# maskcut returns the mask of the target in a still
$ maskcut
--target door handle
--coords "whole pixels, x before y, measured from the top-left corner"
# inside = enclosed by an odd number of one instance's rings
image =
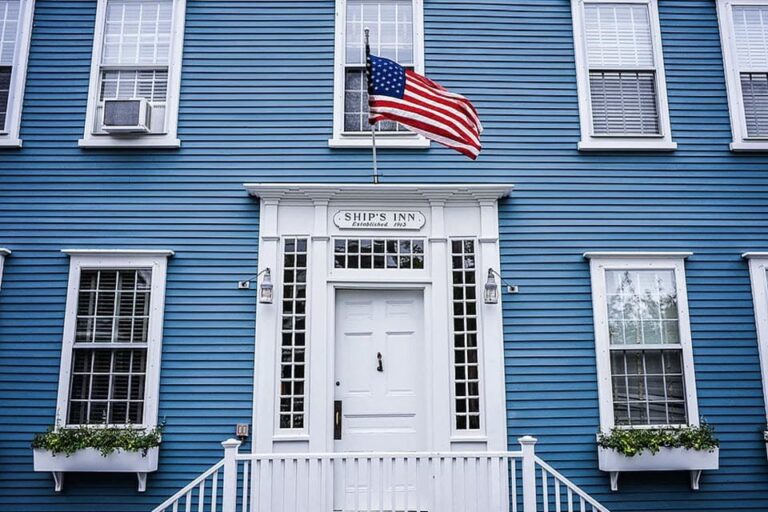
[[[379,351],[379,353],[377,353],[377,368],[376,368],[378,372],[383,372],[383,364],[382,359],[382,355]]]
[[[342,440],[342,400],[334,400],[334,440]]]

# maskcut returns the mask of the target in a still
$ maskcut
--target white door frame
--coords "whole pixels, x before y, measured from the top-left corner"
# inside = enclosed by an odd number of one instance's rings
[[[248,193],[261,199],[259,254],[259,269],[272,268],[276,294],[274,304],[261,304],[257,306],[252,448],[254,452],[333,452],[333,411],[335,364],[335,298],[337,289],[422,289],[424,294],[424,333],[428,346],[426,434],[430,450],[506,450],[507,443],[502,315],[501,304],[482,304],[482,284],[489,268],[500,271],[497,200],[510,194],[511,187],[498,185],[348,184],[245,184]],[[307,332],[306,428],[296,432],[277,431],[275,424],[280,313],[282,252],[281,241],[284,236],[306,237],[309,245],[308,265]],[[450,285],[451,238],[470,238],[476,241],[476,253],[481,384],[482,432],[454,432],[452,409],[452,351]],[[333,270],[333,236],[356,238],[391,237],[425,239],[425,270],[363,271],[365,270]],[[333,224],[333,214],[347,208],[377,210],[407,209],[420,211],[427,219],[424,226],[415,231],[345,231]]]

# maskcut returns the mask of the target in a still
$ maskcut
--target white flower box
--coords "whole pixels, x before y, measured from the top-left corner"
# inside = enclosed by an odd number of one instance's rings
[[[621,472],[668,471],[689,471],[691,478],[691,489],[699,490],[699,479],[703,470],[719,470],[719,447],[710,451],[704,450],[692,450],[684,448],[671,448],[663,447],[655,454],[646,449],[632,458],[619,453],[613,449],[598,447],[599,469],[611,473],[611,489],[615,492],[618,488],[618,477]]]
[[[138,488],[139,492],[144,492],[146,488],[146,474],[157,470],[158,464],[159,447],[149,448],[145,456],[142,452],[131,452],[119,450],[104,457],[98,450],[91,448],[82,449],[68,456],[62,453],[54,455],[51,451],[40,449],[33,449],[34,470],[40,472],[52,472],[55,481],[56,491],[61,491],[63,484],[63,472],[107,472],[136,473],[139,483]]]

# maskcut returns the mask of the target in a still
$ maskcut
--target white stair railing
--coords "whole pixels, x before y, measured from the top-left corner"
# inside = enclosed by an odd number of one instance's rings
[[[362,511],[481,512],[610,512],[534,454],[536,439],[527,436],[519,439],[521,450],[505,452],[394,452],[254,454],[239,453],[240,441],[229,440],[222,443],[226,457],[158,507],[152,512],[357,512]]]

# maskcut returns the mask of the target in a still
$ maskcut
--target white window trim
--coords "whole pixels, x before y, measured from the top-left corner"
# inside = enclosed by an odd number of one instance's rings
[[[345,34],[346,28],[346,0],[336,0],[336,8],[335,17],[336,21],[335,36],[333,137],[327,142],[330,148],[370,148],[372,144],[370,135],[364,134],[352,135],[343,133],[344,121],[345,58],[346,48]],[[394,133],[377,131],[376,146],[382,148],[426,148],[430,147],[430,141],[423,136],[410,132],[402,132]],[[413,5],[414,53],[414,68],[417,73],[424,74],[424,35],[423,0],[412,0]]]
[[[0,126],[0,147],[20,148],[22,144],[20,137],[20,128],[23,104],[25,86],[34,12],[34,0],[21,0],[20,7],[20,15],[10,82],[7,114],[6,115],[5,126]]]
[[[699,416],[687,295],[685,271],[685,259],[693,254],[689,252],[588,252],[583,255],[590,263],[598,385],[600,424],[601,431],[606,432],[615,426],[613,407],[611,366],[609,345],[605,271],[615,269],[663,269],[674,270],[676,280],[679,324],[684,376],[686,401],[686,410],[689,424],[699,425]],[[645,428],[641,426],[634,426],[630,428]]]
[[[93,49],[90,74],[89,91],[83,138],[78,141],[79,147],[110,148],[179,148],[181,143],[177,136],[181,76],[186,10],[186,0],[173,0],[173,14],[169,55],[169,61],[166,112],[166,131],[161,134],[146,134],[134,137],[123,137],[106,134],[93,134],[93,128],[99,99],[101,58],[103,51],[103,45],[106,15],[107,0],[98,0],[95,24]]]
[[[732,7],[738,5],[755,5],[768,6],[768,0],[717,0],[718,23],[719,23],[729,109],[733,140],[730,145],[731,151],[768,151],[768,137],[758,138],[748,138],[741,85],[735,52],[735,32],[733,28]]]
[[[766,415],[768,419],[768,279],[767,275],[768,269],[768,252],[749,252],[742,255],[749,263],[751,285],[752,289],[754,310],[763,388]]]
[[[584,151],[674,151],[678,145],[672,140],[663,55],[663,51],[657,0],[572,0],[572,9],[575,58],[579,104],[581,138],[577,149]],[[660,134],[638,137],[615,135],[593,135],[593,127],[589,75],[584,28],[584,3],[602,4],[648,4],[653,41],[654,60],[656,64],[656,81]]]
[[[7,256],[11,255],[12,252],[8,249],[0,247],[0,289],[2,289],[2,282],[4,266],[4,261]]]
[[[158,423],[159,382],[162,345],[167,259],[175,253],[169,250],[115,250],[65,249],[61,251],[70,256],[70,263],[62,344],[62,354],[57,399],[56,426],[78,426],[67,424],[71,367],[76,325],[78,294],[81,269],[127,267],[152,268],[150,311],[147,344],[147,365],[146,372],[143,423],[133,427],[146,429],[155,427]]]

